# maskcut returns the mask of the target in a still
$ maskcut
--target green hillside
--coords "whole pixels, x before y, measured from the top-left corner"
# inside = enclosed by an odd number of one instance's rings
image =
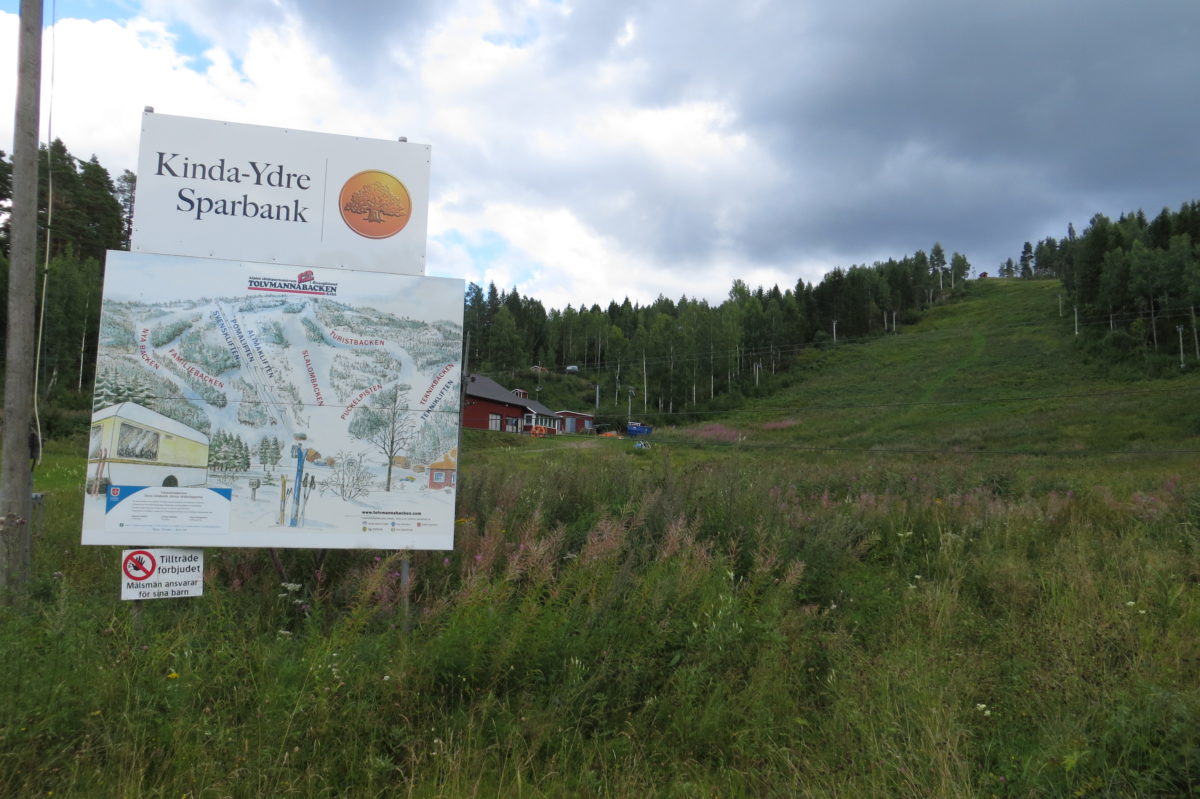
[[[976,281],[966,298],[932,309],[921,322],[895,335],[820,353],[800,383],[766,401],[752,402],[738,420],[754,441],[785,441],[799,445],[848,449],[908,449],[938,452],[946,451],[1098,454],[1200,448],[1195,400],[1200,388],[1200,363],[1186,350],[1191,369],[1168,371],[1163,379],[1138,378],[1136,364],[1125,370],[1126,379],[1116,379],[1088,360],[1076,346],[1071,317],[1058,317],[1059,284],[1055,281]],[[795,425],[766,436],[754,422],[795,421]],[[1177,358],[1176,341],[1171,341],[1167,357]]]

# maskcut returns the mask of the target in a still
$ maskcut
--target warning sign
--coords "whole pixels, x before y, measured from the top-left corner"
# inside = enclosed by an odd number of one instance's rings
[[[141,581],[150,578],[155,572],[157,565],[156,559],[152,553],[146,550],[135,550],[126,554],[122,562],[122,571],[129,580]]]
[[[152,549],[124,550],[121,564],[121,600],[153,599],[202,596],[203,592],[203,549],[171,549],[157,548]]]

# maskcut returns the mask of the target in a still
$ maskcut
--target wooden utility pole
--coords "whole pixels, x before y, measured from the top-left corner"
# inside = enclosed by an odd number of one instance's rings
[[[0,600],[20,603],[27,593],[32,566],[30,428],[32,418],[37,204],[37,174],[42,12],[42,0],[21,0],[20,9],[16,105],[14,124],[11,229],[4,401],[3,458],[0,470]]]
[[[643,349],[643,413],[646,413],[648,408],[647,404],[648,400],[648,387],[647,372],[645,351]]]

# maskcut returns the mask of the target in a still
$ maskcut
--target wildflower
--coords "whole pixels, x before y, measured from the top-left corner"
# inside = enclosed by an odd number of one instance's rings
[[[284,582],[279,585],[289,593],[298,591],[302,588],[301,584]]]
[[[290,631],[281,629],[277,631],[277,636],[280,638],[291,638],[294,634]]]
[[[977,710],[982,712],[987,710],[987,705],[982,703],[980,703],[975,706]]]
[[[169,679],[176,679],[180,676],[176,671],[172,670],[166,677]]]
[[[1125,603],[1126,607],[1133,607],[1136,603],[1135,601],[1131,600]]]
[[[1138,612],[1140,615],[1144,615],[1146,614],[1146,610],[1144,609],[1139,609]]]
[[[443,566],[447,566],[451,563],[449,557],[444,557],[442,562]]]
[[[986,717],[990,717],[993,711],[989,710],[985,710],[982,714]]]
[[[384,675],[383,678],[384,681],[389,681],[390,679],[390,675]]]

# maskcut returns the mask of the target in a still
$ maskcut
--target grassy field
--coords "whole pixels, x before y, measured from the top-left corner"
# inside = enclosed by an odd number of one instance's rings
[[[208,550],[204,598],[146,603],[138,618],[118,599],[118,549],[77,545],[84,466],[79,448],[55,441],[37,477],[47,506],[36,550],[33,603],[27,611],[0,609],[0,796],[110,797],[761,797],[1177,797],[1200,792],[1200,487],[1196,480],[1198,375],[1143,365],[1087,362],[1058,308],[1055,283],[978,283],[969,296],[886,340],[810,352],[791,388],[728,416],[655,432],[653,449],[635,453],[627,441],[533,441],[479,433],[465,438],[454,553],[413,553],[412,619],[402,617],[397,553],[285,551],[282,581],[263,550]]]

